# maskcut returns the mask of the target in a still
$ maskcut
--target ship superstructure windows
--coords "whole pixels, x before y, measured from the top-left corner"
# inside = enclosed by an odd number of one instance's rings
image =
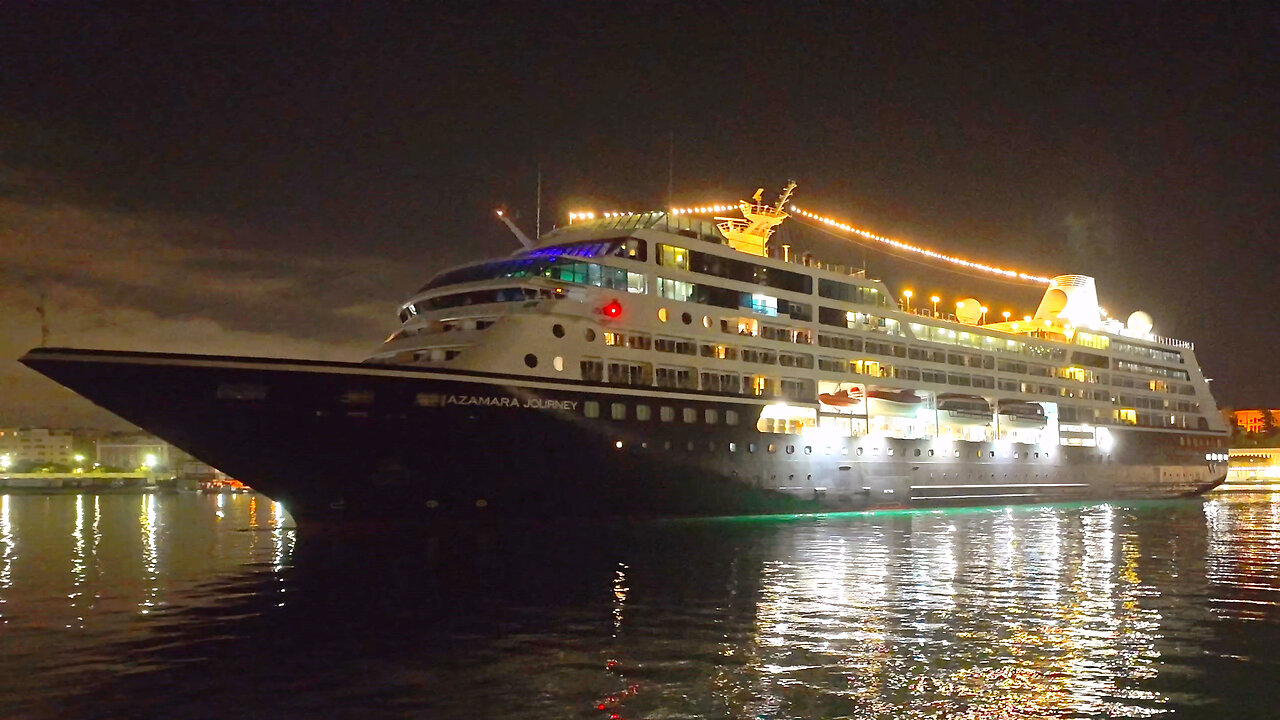
[[[887,300],[882,292],[878,288],[824,279],[819,280],[818,294],[822,297],[839,300],[852,303],[879,306],[887,306]]]
[[[804,294],[813,294],[813,280],[809,275],[716,255],[659,243],[657,256],[659,264],[737,281]]]
[[[570,257],[527,257],[483,263],[450,270],[438,275],[418,292],[423,292],[437,287],[502,278],[512,279],[541,277],[568,283],[588,285],[637,293],[645,293],[647,288],[645,275],[620,268],[577,260]]]

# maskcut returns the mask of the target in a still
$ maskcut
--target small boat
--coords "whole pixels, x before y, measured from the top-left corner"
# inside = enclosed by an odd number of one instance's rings
[[[918,409],[922,406],[923,398],[908,390],[895,391],[891,390],[868,390],[866,394],[869,413],[876,416],[891,416],[914,417]]]
[[[950,424],[973,425],[982,425],[989,424],[992,420],[992,406],[986,399],[978,396],[959,393],[942,393],[937,396],[937,410]]]
[[[818,395],[819,401],[825,405],[835,407],[850,407],[861,403],[863,399],[861,389],[856,388],[838,390],[836,393],[822,393]]]
[[[1032,402],[1007,400],[999,402],[999,421],[1002,427],[1014,429],[1019,428],[1042,428],[1048,423],[1042,405]]]

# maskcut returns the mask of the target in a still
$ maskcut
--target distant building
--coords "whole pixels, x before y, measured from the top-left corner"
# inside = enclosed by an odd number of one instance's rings
[[[96,444],[96,462],[101,465],[130,470],[147,467],[158,470],[170,470],[173,450],[172,446],[156,437],[144,434],[111,434],[99,438]]]
[[[71,431],[39,428],[0,428],[0,455],[7,455],[12,464],[29,461],[70,465],[74,462],[73,435]]]
[[[1235,423],[1246,432],[1255,433],[1261,432],[1263,427],[1263,418],[1261,410],[1236,410],[1234,414]],[[1273,422],[1276,427],[1280,427],[1280,409],[1266,411],[1271,415]]]

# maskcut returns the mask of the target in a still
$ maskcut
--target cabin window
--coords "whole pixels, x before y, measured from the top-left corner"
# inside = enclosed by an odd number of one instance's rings
[[[737,446],[735,442],[729,442],[728,446],[729,448],[729,452],[734,453],[738,452],[737,451]]]
[[[339,397],[339,402],[345,405],[372,405],[374,401],[374,390],[347,390]]]
[[[218,386],[216,393],[217,399],[222,400],[255,401],[265,400],[267,396],[267,386],[263,385],[243,383],[223,383]]]
[[[728,425],[737,425],[739,421],[739,413],[734,410],[725,410],[725,423]]]
[[[589,418],[598,418],[600,413],[600,406],[598,401],[584,401],[584,415]]]
[[[555,324],[552,328],[553,335],[557,338],[563,338],[565,334],[565,330],[563,325],[559,324]]]
[[[622,420],[626,419],[627,413],[627,409],[625,403],[611,403],[611,418],[615,420]]]
[[[674,421],[675,414],[673,408],[669,406],[662,406],[660,409],[660,420],[663,422],[670,422]]]
[[[651,410],[650,406],[641,404],[636,406],[636,419],[640,421],[647,421],[651,419]]]
[[[697,420],[697,411],[692,408],[683,408],[682,413],[682,418],[685,423],[695,423]]]
[[[706,409],[704,412],[704,421],[708,424],[717,424],[719,420],[717,409]]]

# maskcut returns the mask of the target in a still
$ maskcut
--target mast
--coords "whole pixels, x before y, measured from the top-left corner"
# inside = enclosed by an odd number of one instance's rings
[[[769,240],[777,227],[790,215],[782,209],[798,184],[794,181],[789,181],[779,195],[775,204],[769,206],[763,202],[763,188],[758,188],[750,201],[739,201],[739,207],[745,219],[719,217],[717,227],[733,249],[750,254],[769,257]]]

